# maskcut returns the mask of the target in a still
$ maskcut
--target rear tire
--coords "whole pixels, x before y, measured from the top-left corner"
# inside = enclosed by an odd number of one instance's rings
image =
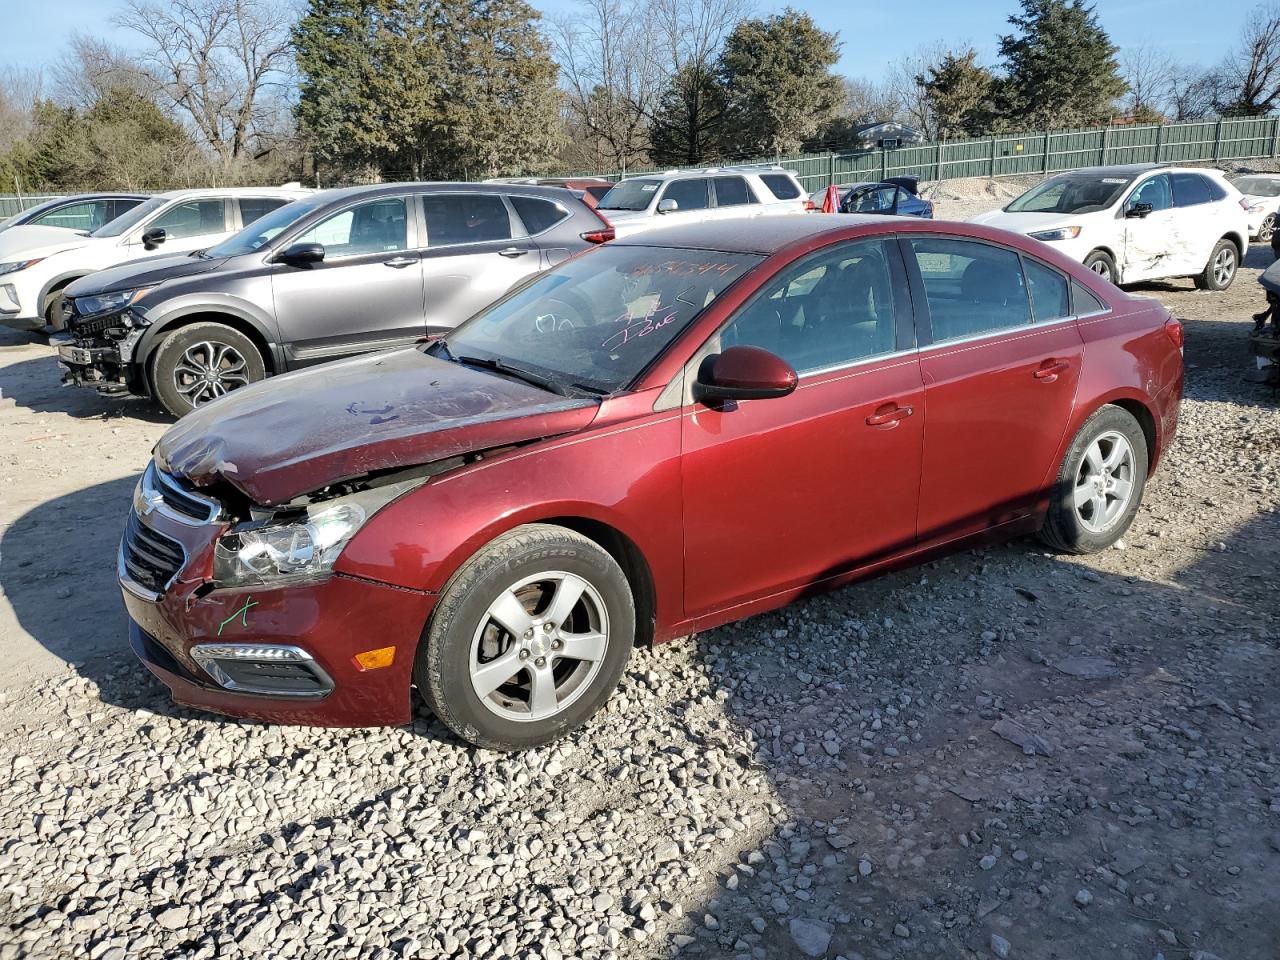
[[[1118,274],[1114,259],[1105,250],[1094,250],[1083,260],[1083,265],[1088,269],[1114,284],[1118,282]]]
[[[1095,412],[1080,428],[1065,455],[1051,495],[1049,510],[1039,536],[1045,544],[1060,552],[1078,554],[1094,553],[1110,547],[1127,532],[1141,503],[1148,469],[1149,453],[1143,430],[1135,418],[1121,407],[1107,405]]]
[[[263,380],[267,376],[264,359],[255,344],[244,334],[226,325],[212,322],[201,322],[182,327],[165,337],[156,350],[152,364],[152,383],[155,396],[168,412],[177,418],[239,387]]]
[[[478,747],[506,751],[530,748],[555,740],[581,725],[600,710],[617,685],[635,639],[635,607],[628,580],[612,556],[588,538],[559,526],[532,523],[504,534],[482,549],[459,570],[442,594],[416,653],[414,680],[434,714],[460,738]]]
[[[1238,270],[1239,262],[1239,253],[1231,240],[1223,238],[1216,244],[1202,273],[1195,277],[1195,285],[1200,290],[1220,291],[1229,288]]]
[[[1271,214],[1266,216],[1260,225],[1257,237],[1257,241],[1261,243],[1270,243],[1274,234],[1276,225],[1276,214]]]

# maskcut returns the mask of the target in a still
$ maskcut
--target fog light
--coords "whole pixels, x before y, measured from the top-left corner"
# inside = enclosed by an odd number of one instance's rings
[[[261,644],[197,644],[190,649],[191,657],[218,685],[230,691],[280,697],[323,697],[333,690],[334,685],[331,679],[309,653],[297,646]]]
[[[359,652],[353,658],[358,669],[362,671],[379,669],[391,666],[393,662],[395,653],[395,645]]]

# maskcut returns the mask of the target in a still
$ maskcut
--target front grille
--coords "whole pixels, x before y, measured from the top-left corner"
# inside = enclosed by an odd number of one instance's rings
[[[185,560],[185,554],[181,544],[143,524],[136,513],[130,511],[122,544],[122,557],[124,566],[129,578],[144,589],[156,594],[162,593],[180,570]]]
[[[157,468],[152,461],[144,474],[143,481],[144,495],[160,503],[179,519],[201,523],[209,523],[216,519],[221,512],[221,505],[216,501],[204,497],[186,489],[178,480]]]

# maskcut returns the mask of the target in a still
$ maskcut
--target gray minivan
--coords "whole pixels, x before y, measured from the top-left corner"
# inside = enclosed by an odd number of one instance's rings
[[[150,396],[178,416],[235,388],[278,373],[350,355],[408,344],[454,326],[529,276],[557,264],[583,248],[613,238],[609,225],[569,189],[515,184],[393,184],[326,191],[276,209],[217,246],[196,253],[122,265],[76,281],[67,290],[67,336],[57,346],[69,381],[107,392]]]

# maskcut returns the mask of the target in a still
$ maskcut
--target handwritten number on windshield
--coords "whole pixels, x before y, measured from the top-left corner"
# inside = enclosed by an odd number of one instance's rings
[[[665,314],[659,319],[654,319],[664,308],[656,307],[645,316],[633,319],[628,312],[616,322],[625,322],[627,325],[602,342],[602,348],[610,350],[620,347],[634,339],[646,336],[676,321],[678,315],[674,312]]]

